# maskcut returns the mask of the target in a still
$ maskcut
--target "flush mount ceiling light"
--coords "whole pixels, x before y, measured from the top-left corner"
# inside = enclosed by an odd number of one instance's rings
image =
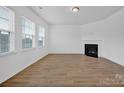
[[[80,8],[78,7],[73,7],[72,10],[74,12],[79,12],[80,10]]]
[[[41,10],[44,8],[40,6],[38,8]]]

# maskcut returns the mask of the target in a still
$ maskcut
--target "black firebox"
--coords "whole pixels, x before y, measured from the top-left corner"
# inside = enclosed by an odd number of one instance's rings
[[[93,57],[98,57],[98,44],[85,44],[85,55]]]

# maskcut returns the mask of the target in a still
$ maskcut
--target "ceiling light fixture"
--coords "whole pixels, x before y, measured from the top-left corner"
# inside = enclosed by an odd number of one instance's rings
[[[73,7],[72,10],[74,12],[79,12],[80,10],[80,8],[78,7]]]
[[[44,8],[40,6],[38,8],[41,10]]]

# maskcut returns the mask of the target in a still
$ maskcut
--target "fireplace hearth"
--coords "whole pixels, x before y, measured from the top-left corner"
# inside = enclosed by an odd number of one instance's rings
[[[93,57],[98,57],[98,44],[85,44],[85,55]]]

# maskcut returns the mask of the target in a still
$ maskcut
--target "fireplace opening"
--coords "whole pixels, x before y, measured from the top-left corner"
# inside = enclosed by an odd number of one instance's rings
[[[85,44],[85,55],[93,57],[98,57],[98,44]]]

